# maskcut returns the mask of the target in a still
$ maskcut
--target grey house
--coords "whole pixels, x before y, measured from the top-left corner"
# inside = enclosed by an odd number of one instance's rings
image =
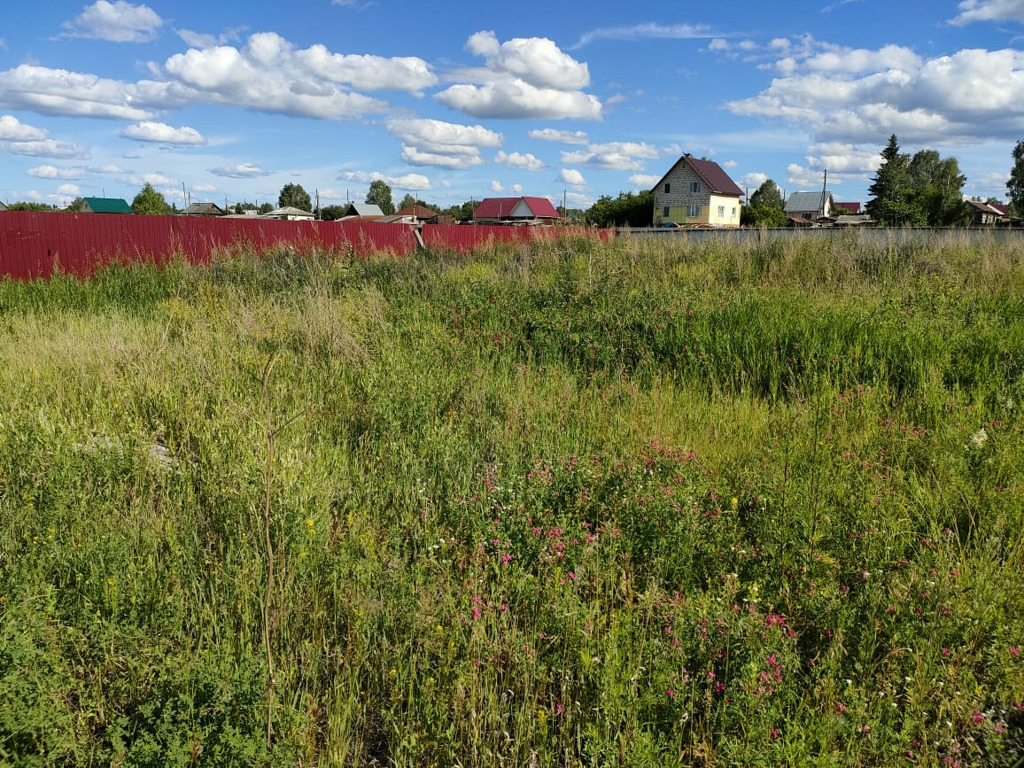
[[[813,222],[823,218],[833,218],[835,203],[831,192],[827,191],[809,192],[802,191],[793,193],[784,205],[784,211],[789,218],[802,221]]]

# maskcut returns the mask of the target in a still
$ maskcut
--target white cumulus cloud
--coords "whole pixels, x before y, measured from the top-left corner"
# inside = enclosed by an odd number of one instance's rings
[[[452,169],[465,169],[482,163],[481,148],[501,147],[503,135],[479,125],[464,125],[431,119],[413,118],[395,118],[387,121],[387,129],[402,141],[402,159],[413,165],[442,167]]]
[[[136,85],[91,75],[33,65],[24,64],[0,73],[0,106],[51,115],[144,120],[152,116],[151,110],[138,106],[138,102],[144,95]]]
[[[52,165],[41,165],[28,170],[27,174],[38,178],[53,179],[77,179],[81,178],[85,175],[83,171],[79,169],[64,169],[58,168]]]
[[[33,141],[45,139],[48,134],[46,130],[35,127],[22,123],[16,118],[10,115],[0,116],[0,141]]]
[[[188,127],[176,128],[163,123],[151,121],[143,121],[124,128],[121,132],[122,137],[138,141],[188,145],[203,145],[207,143],[206,139],[195,129]]]
[[[629,183],[636,187],[644,189],[651,189],[661,178],[662,176],[646,174],[634,174],[628,177]]]
[[[786,57],[782,76],[775,78],[767,89],[749,98],[731,102],[726,106],[735,114],[777,119],[797,124],[817,141],[878,145],[895,132],[902,140],[937,146],[965,141],[1017,139],[1024,128],[1024,52],[1012,49],[995,50],[965,49],[943,57],[921,58],[902,48],[888,46],[877,51],[855,51],[850,64],[842,64],[844,52],[834,56],[816,43],[811,51]]]
[[[132,42],[139,43],[153,41],[163,23],[160,16],[146,5],[133,5],[123,0],[117,0],[113,3],[106,0],[98,0],[95,4],[86,7],[80,15],[73,20],[64,24],[67,36],[98,39],[114,42]]]
[[[495,162],[511,168],[516,168],[524,170],[535,171],[541,170],[546,167],[544,162],[530,153],[521,153],[517,152],[507,153],[500,151],[495,157]]]
[[[585,178],[579,170],[573,169],[562,169],[559,174],[559,178],[562,182],[578,188],[585,186],[586,182]]]
[[[477,117],[497,118],[600,119],[602,115],[602,104],[595,96],[582,92],[590,83],[589,67],[560,50],[552,40],[545,38],[514,38],[500,44],[492,31],[482,31],[470,36],[466,47],[469,52],[485,59],[484,68],[457,73],[457,78],[469,82],[459,82],[435,95],[445,105]]]

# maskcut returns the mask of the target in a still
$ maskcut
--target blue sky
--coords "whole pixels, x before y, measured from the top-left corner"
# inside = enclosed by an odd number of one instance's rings
[[[372,179],[387,181],[397,201],[406,193],[443,206],[494,195],[538,195],[585,208],[601,195],[650,188],[684,151],[714,160],[751,193],[767,177],[788,193],[820,188],[824,169],[837,201],[863,201],[881,150],[893,132],[906,153],[928,148],[959,159],[967,194],[1004,199],[1014,143],[1024,137],[1024,0],[844,0],[637,5],[606,0],[498,3],[451,1],[432,4],[352,0],[172,2],[13,2],[0,23],[0,199],[64,204],[79,195],[131,198],[149,181],[171,201],[275,202],[282,185],[296,182],[327,204],[364,199]]]

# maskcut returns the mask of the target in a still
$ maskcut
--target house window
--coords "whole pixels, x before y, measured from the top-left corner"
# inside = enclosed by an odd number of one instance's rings
[[[698,204],[687,205],[687,218],[696,218],[700,216],[700,212],[701,206]]]
[[[718,218],[720,219],[724,219],[725,217],[725,207],[726,206],[722,205],[718,207]]]
[[[702,183],[699,181],[695,181],[690,183],[690,193],[700,194],[702,191]]]
[[[670,214],[670,208],[669,206],[665,206],[663,210],[663,216],[664,218],[668,218]]]
[[[671,183],[665,183],[664,190],[664,194],[669,194],[671,190]]]

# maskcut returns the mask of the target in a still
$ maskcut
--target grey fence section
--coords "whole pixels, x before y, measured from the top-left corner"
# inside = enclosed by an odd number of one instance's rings
[[[754,228],[720,229],[617,228],[616,235],[622,237],[637,237],[656,238],[664,242],[695,243],[714,241],[732,244],[755,244],[769,239],[792,240],[815,239],[829,241],[839,238],[846,238],[862,244],[875,246],[896,245],[912,242],[921,245],[945,245],[957,241],[965,243],[990,242],[996,244],[1024,243],[1024,228],[989,227],[985,228],[864,228],[823,227],[819,228]]]

